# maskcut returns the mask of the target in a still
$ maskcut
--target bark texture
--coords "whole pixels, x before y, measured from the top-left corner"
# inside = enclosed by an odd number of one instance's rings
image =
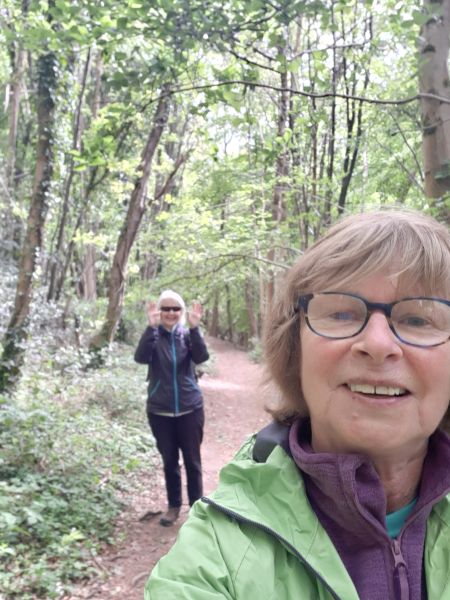
[[[425,0],[424,9],[434,15],[422,26],[420,40],[420,92],[435,95],[450,100],[448,63],[450,19],[450,0]],[[422,142],[426,195],[432,198],[439,198],[450,189],[450,104],[438,100],[425,97],[421,99],[421,106],[423,133]]]
[[[47,200],[50,189],[53,173],[53,145],[55,94],[57,82],[58,64],[54,53],[47,53],[39,58],[37,63],[38,77],[38,94],[37,117],[38,122],[36,163],[33,189],[27,221],[27,228],[23,247],[21,252],[20,265],[13,312],[3,340],[3,354],[0,363],[0,392],[10,390],[20,373],[20,369],[23,361],[23,341],[26,336],[26,323],[29,313],[33,287],[33,280],[42,245],[44,226],[47,209]]]
[[[140,175],[137,180],[131,196],[126,217],[121,230],[116,248],[109,280],[108,304],[105,322],[101,330],[92,340],[90,345],[92,350],[99,349],[112,342],[121,316],[125,289],[127,265],[131,249],[137,234],[141,221],[146,209],[146,194],[148,181],[151,173],[152,162],[162,134],[168,120],[170,103],[167,87],[160,98],[155,114],[153,126],[148,137],[139,168]]]

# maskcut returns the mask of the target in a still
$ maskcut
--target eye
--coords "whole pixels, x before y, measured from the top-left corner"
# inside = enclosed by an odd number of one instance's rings
[[[326,315],[326,318],[337,321],[353,321],[357,320],[361,318],[361,316],[352,311],[336,311],[328,315]]]
[[[398,321],[398,325],[405,327],[416,328],[433,327],[434,325],[432,320],[421,315],[410,314],[412,315],[403,315]]]

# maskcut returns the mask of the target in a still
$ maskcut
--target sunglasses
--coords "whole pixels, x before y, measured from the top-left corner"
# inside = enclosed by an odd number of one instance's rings
[[[160,309],[163,312],[179,312],[182,310],[181,307],[177,306],[161,306]]]

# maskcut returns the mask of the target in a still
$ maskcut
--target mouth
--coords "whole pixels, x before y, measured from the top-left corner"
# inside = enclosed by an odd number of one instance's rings
[[[393,386],[381,385],[376,385],[365,383],[351,383],[346,385],[350,391],[360,394],[373,397],[393,397],[391,398],[407,396],[410,392],[406,388]]]

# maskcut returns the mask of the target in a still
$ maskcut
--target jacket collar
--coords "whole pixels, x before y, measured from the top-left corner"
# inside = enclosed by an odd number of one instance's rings
[[[221,470],[219,487],[208,497],[216,506],[238,521],[246,521],[268,531],[275,537],[291,546],[306,563],[334,590],[338,597],[347,600],[359,600],[356,590],[336,550],[311,507],[305,492],[303,480],[295,463],[281,446],[276,446],[264,463],[258,463],[253,460],[252,453],[254,437],[241,448],[233,461]]]
[[[169,331],[164,327],[160,324],[158,327],[159,334],[164,336],[171,337],[172,335],[177,336],[178,336],[182,335],[184,329],[183,326],[178,323],[177,323],[171,331]]]
[[[245,443],[232,461],[221,470],[219,487],[204,501],[211,502],[238,522],[247,521],[265,529],[294,548],[311,568],[321,576],[340,598],[347,600],[358,600],[358,595],[352,581],[328,535],[320,523],[308,500],[302,475],[295,462],[280,445],[276,445],[263,462],[256,462],[253,457],[253,449],[256,435]],[[450,495],[433,506],[432,514],[427,523],[427,542],[424,555],[424,562],[429,598],[443,598],[450,594],[450,578],[436,576],[436,573],[447,573],[449,567]],[[431,443],[424,476],[433,477],[434,454],[443,452],[439,459],[442,463],[450,460],[449,441],[447,435],[439,433],[431,439]],[[427,483],[427,487],[432,483],[424,479]]]
[[[364,545],[373,544],[376,539],[386,542],[387,534],[385,526],[386,500],[382,483],[370,460],[363,455],[357,454],[315,453],[310,444],[310,426],[309,419],[299,419],[292,425],[289,436],[289,446],[294,460],[301,471],[306,475],[305,479],[306,491],[312,503],[324,516],[328,523],[336,523],[358,542]],[[430,437],[428,452],[424,462],[417,504],[409,518],[421,511],[423,520],[427,518],[433,505],[445,496],[450,491],[450,439],[444,432],[439,430]]]

